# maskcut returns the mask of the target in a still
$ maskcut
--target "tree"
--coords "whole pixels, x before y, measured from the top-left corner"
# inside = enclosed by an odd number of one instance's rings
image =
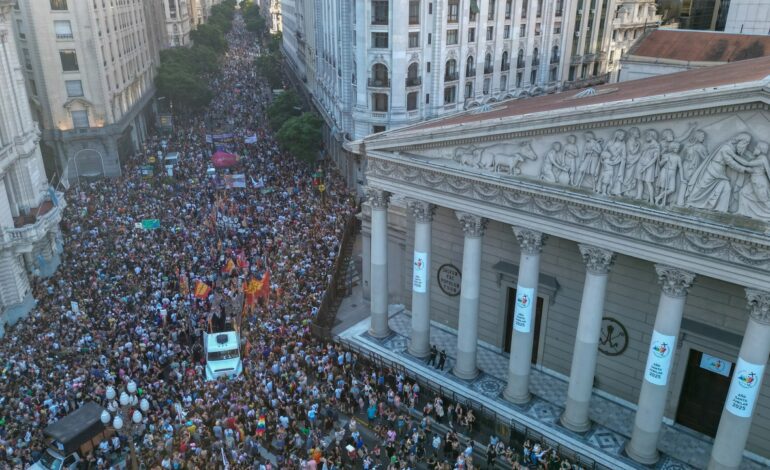
[[[268,81],[269,86],[273,89],[282,88],[283,84],[283,74],[280,60],[276,54],[260,55],[255,61],[256,70]]]
[[[306,112],[300,116],[292,117],[285,122],[277,133],[276,137],[281,147],[296,157],[311,163],[316,160],[320,148],[321,136],[321,125],[324,123],[320,117],[312,113]]]
[[[223,53],[227,48],[227,43],[222,30],[219,29],[215,26],[208,24],[203,24],[198,26],[195,30],[191,31],[190,36],[194,44],[208,47],[216,53]]]
[[[290,118],[301,115],[301,104],[298,97],[294,91],[287,91],[278,96],[267,109],[267,115],[270,125],[275,130],[279,130]]]

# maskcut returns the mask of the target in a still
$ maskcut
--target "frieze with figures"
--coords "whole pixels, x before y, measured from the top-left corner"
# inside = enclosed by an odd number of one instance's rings
[[[573,134],[547,142],[547,149],[538,155],[531,140],[482,146],[470,145],[454,148],[451,159],[463,166],[504,175],[537,178],[546,183],[588,189],[602,195],[635,199],[660,207],[678,206],[741,215],[770,222],[770,144],[757,138],[749,131],[735,132],[729,137],[715,143],[709,142],[707,131],[690,122],[685,131],[677,135],[674,130],[633,127],[613,130],[606,134],[587,130],[580,136]],[[531,163],[539,166],[539,171],[522,173],[522,167]]]

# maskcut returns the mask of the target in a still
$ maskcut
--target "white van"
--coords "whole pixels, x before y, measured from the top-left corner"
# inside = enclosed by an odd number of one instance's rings
[[[215,380],[221,376],[237,376],[241,374],[243,369],[240,353],[240,346],[238,333],[234,331],[226,331],[215,333],[204,333],[203,338],[203,344],[206,361],[205,372],[206,380]]]
[[[176,165],[178,162],[180,157],[180,153],[178,152],[168,152],[163,159],[164,164],[169,165]]]

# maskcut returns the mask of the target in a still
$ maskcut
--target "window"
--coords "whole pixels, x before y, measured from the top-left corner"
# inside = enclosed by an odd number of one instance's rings
[[[523,0],[521,14],[521,18],[523,19],[527,17],[528,1],[529,0]]]
[[[490,41],[494,39],[494,27],[492,26],[488,26],[486,32],[486,38],[489,42]]]
[[[84,95],[81,80],[66,80],[65,83],[68,98],[69,97],[79,97]]]
[[[517,88],[521,86],[522,78],[522,72],[518,72],[516,75],[516,86]]]
[[[452,104],[456,102],[456,86],[451,86],[449,87],[445,87],[444,92],[444,104]]]
[[[369,86],[384,87],[389,86],[388,69],[386,65],[379,63],[377,63],[372,66],[372,80]]]
[[[475,29],[477,28],[469,28],[468,31],[468,42],[471,43],[475,42]]]
[[[419,32],[410,32],[408,36],[408,47],[411,48],[415,48],[419,47]]]
[[[473,82],[471,81],[467,81],[465,85],[465,98],[471,98],[473,95]]]
[[[512,0],[508,0],[506,1],[505,12],[505,19],[511,19],[512,9]]]
[[[25,69],[32,70],[31,57],[28,49],[24,48],[26,49],[22,49],[22,53],[25,65]]]
[[[377,25],[388,25],[388,9],[389,5],[387,0],[373,0],[372,3],[372,24]]]
[[[90,127],[88,117],[88,113],[86,109],[81,111],[71,111],[72,120],[74,128],[86,128]]]
[[[488,52],[485,57],[484,66],[484,73],[487,74],[493,73],[494,68],[492,62],[492,55]]]
[[[388,33],[384,32],[372,32],[372,48],[388,48]]]
[[[553,32],[556,36],[557,35],[561,33],[561,23],[555,23],[553,28]]]
[[[432,33],[428,33],[427,42],[427,43],[429,46],[432,42]]]
[[[466,77],[470,77],[475,76],[475,66],[474,57],[470,55],[467,59],[466,66]]]
[[[54,26],[55,34],[57,39],[72,39],[73,35],[71,27],[71,24],[69,20],[58,20],[54,22]]]
[[[520,27],[520,37],[525,37],[526,35],[526,24],[521,24]]]
[[[420,0],[410,0],[409,5],[409,25],[418,25],[420,22],[419,14],[420,10]]]
[[[33,96],[37,96],[38,94],[35,81],[32,79],[29,80],[30,84],[30,89]]]
[[[426,98],[425,102],[426,104],[430,104],[430,94],[426,94]]]
[[[68,10],[67,4],[67,0],[50,0],[50,4],[51,10]]]
[[[458,79],[457,64],[455,59],[450,59],[446,62],[445,73],[445,81],[453,81]]]
[[[500,90],[503,91],[507,89],[507,75],[501,75],[500,82]]]
[[[551,82],[556,81],[557,72],[557,68],[552,68],[550,71],[550,80]]]
[[[524,58],[524,51],[523,49],[519,49],[517,59],[517,68],[523,68],[525,67]]]
[[[417,110],[418,97],[419,93],[417,92],[411,92],[407,94],[407,101],[406,105],[407,107],[407,111]]]
[[[375,126],[373,126],[373,133],[378,133],[383,132],[387,129],[386,128],[385,126],[377,125]]]
[[[502,61],[501,70],[505,71],[509,69],[510,66],[509,57],[508,51],[504,51],[502,55]]]
[[[68,50],[60,50],[60,57],[62,68],[64,72],[75,72],[79,70],[78,64],[77,57],[75,50],[70,49]]]
[[[530,80],[530,84],[532,84],[536,83],[537,74],[537,70],[535,69],[534,68],[531,72]]]
[[[488,95],[490,90],[490,85],[491,81],[490,78],[485,78],[483,82],[483,93],[484,95]]]
[[[539,18],[542,16],[543,5],[543,1],[539,1],[538,3],[536,16]]]
[[[431,72],[431,62],[427,62],[426,72],[429,73]]]
[[[373,110],[377,112],[388,112],[388,95],[384,93],[373,93],[372,96],[372,102]]]
[[[532,66],[536,66],[539,65],[539,50],[538,48],[534,48],[532,56]]]
[[[433,13],[432,8],[432,2],[429,3],[428,14],[432,14]]]
[[[447,22],[452,23],[457,23],[459,18],[459,0],[449,0],[447,18]]]
[[[496,1],[494,0],[489,0],[488,5],[488,20],[493,20],[495,19]]]
[[[450,30],[447,30],[447,45],[457,45],[458,43],[458,30],[454,29]]]
[[[419,66],[417,62],[414,62],[409,65],[407,72],[406,83],[406,87],[417,86],[421,84],[421,78],[419,75]]]
[[[509,39],[510,37],[510,25],[504,25],[504,39]]]
[[[553,64],[559,62],[559,46],[555,44],[552,49],[551,63]]]
[[[535,26],[535,35],[537,36],[541,35],[541,23],[537,22]]]
[[[18,19],[16,21],[18,36],[21,40],[26,38],[25,30],[23,26],[22,20]]]
[[[557,17],[561,17],[562,16],[564,0],[556,0],[555,16]]]

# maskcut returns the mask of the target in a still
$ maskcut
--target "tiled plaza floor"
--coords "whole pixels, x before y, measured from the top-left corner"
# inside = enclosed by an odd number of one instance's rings
[[[706,468],[712,444],[709,439],[677,426],[664,425],[659,444],[663,456],[654,467],[643,466],[622,455],[622,450],[630,437],[634,419],[634,411],[623,405],[594,394],[589,412],[594,425],[587,433],[580,435],[572,432],[560,425],[559,420],[567,394],[568,382],[562,378],[533,368],[530,383],[533,398],[527,405],[520,407],[507,402],[502,395],[506,385],[508,357],[492,349],[479,345],[476,361],[481,372],[473,381],[460,380],[451,373],[456,353],[456,333],[434,324],[431,330],[431,344],[447,351],[447,362],[442,372],[428,366],[421,360],[407,354],[408,335],[411,329],[411,317],[403,306],[390,306],[390,327],[394,333],[385,339],[372,338],[367,332],[369,321],[365,319],[339,333],[341,339],[383,356],[389,356],[411,370],[417,371],[431,380],[441,380],[463,395],[470,396],[481,394],[487,398],[486,402],[508,412],[512,418],[557,440],[564,440],[569,446],[590,456],[603,455],[606,464],[612,468],[652,468],[664,470],[685,470]],[[742,470],[760,470],[766,466],[744,459]],[[365,302],[359,300],[356,307]]]

